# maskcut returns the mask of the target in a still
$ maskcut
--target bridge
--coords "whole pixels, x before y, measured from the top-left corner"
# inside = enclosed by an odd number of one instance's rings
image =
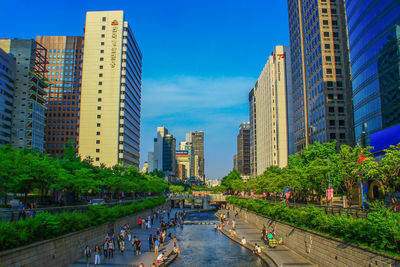
[[[168,196],[171,201],[171,207],[173,208],[175,207],[184,208],[184,204],[186,200],[187,201],[191,203],[191,208],[193,209],[195,205],[196,201],[201,203],[203,209],[209,209],[210,205],[210,203],[222,202],[226,202],[226,196],[222,194],[196,193],[198,194],[175,194]]]

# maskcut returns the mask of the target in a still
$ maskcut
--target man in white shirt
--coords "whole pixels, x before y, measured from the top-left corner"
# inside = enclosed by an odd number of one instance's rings
[[[244,236],[241,241],[241,244],[244,245],[245,245],[247,241],[246,240]]]

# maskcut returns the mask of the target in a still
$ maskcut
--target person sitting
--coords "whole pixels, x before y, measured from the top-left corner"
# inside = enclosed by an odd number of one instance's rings
[[[260,254],[261,253],[261,249],[256,242],[253,252],[253,254]]]
[[[166,259],[167,261],[167,257],[166,257],[164,252],[162,252],[157,258],[157,263],[161,263],[165,261]]]
[[[244,236],[241,241],[241,244],[244,245],[248,242],[246,240]]]
[[[174,245],[173,252],[174,254],[178,254],[182,252],[175,246]]]

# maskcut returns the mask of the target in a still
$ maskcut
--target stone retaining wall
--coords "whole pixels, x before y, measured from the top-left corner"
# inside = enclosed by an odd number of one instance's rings
[[[256,225],[260,230],[261,237],[261,230],[264,224],[269,229],[274,225],[278,237],[283,237],[285,245],[296,252],[321,266],[366,266],[370,267],[383,266],[393,266],[400,267],[400,261],[387,256],[375,253],[371,250],[362,248],[321,234],[291,226],[259,215],[253,212],[245,210],[230,204],[226,205],[235,211],[230,214],[234,214],[238,209],[240,218],[244,218],[249,223]]]
[[[152,214],[152,210],[149,209],[117,220],[115,223],[109,223],[72,233],[52,239],[39,242],[15,249],[0,252],[0,267],[55,267],[66,266],[78,260],[83,257],[83,252],[86,245],[89,245],[93,252],[94,245],[100,245],[104,240],[106,233],[112,230],[117,233],[124,224],[129,223],[131,227],[137,226],[139,217],[140,218],[146,217]],[[160,209],[169,208],[171,202],[167,201],[168,202],[154,209]]]

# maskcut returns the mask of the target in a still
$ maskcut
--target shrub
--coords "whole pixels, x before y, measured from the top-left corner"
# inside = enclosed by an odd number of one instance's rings
[[[312,206],[294,208],[290,208],[284,204],[273,204],[264,200],[243,199],[236,197],[228,197],[227,202],[249,210],[265,216],[271,219],[284,222],[296,226],[327,234],[333,237],[338,238],[356,244],[367,246],[374,250],[386,252],[390,254],[399,256],[400,246],[400,214],[389,211],[383,204],[379,204],[372,207],[373,211],[368,214],[366,220],[357,218],[349,217],[345,215],[328,215],[320,208]]]
[[[166,196],[161,196],[141,201],[136,201],[127,206],[117,205],[111,208],[100,205],[90,206],[87,212],[83,213],[75,212],[70,213],[66,212],[54,215],[44,212],[36,214],[33,218],[29,218],[23,221],[11,222],[0,222],[0,251],[26,245],[35,242],[63,235],[69,233],[105,223],[109,221],[114,221],[117,219],[146,209],[153,208],[166,202]]]

